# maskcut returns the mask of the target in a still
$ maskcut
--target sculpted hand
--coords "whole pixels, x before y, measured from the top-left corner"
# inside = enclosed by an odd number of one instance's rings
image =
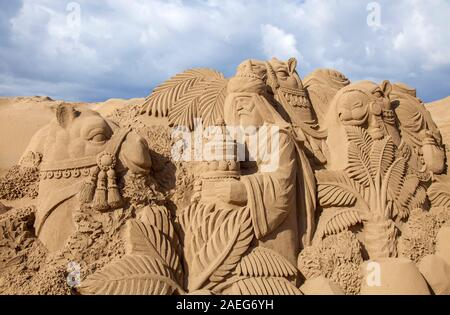
[[[202,181],[200,180],[196,180],[194,183],[192,195],[191,200],[191,202],[197,202],[199,201],[201,197],[202,185]]]
[[[228,181],[224,182],[216,183],[216,190],[215,188],[216,195],[221,201],[232,204],[240,206],[245,206],[247,202],[247,192],[245,186],[242,182],[238,181]]]

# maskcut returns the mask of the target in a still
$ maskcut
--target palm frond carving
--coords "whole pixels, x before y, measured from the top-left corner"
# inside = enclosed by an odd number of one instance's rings
[[[431,185],[427,191],[428,197],[430,199],[432,206],[437,207],[450,207],[450,185],[447,183],[439,179]]]
[[[269,277],[252,277],[250,278],[242,279],[235,282],[232,289],[233,294],[238,295],[302,295],[301,291],[285,278]]]
[[[318,196],[320,204],[324,207],[344,207],[353,206],[358,201],[365,201],[364,194],[365,196],[365,189],[359,182],[352,180],[344,171],[317,171],[315,175],[318,183]],[[365,207],[368,211],[368,205],[364,202]]]
[[[175,103],[189,91],[200,84],[212,78],[223,78],[222,74],[214,70],[203,68],[199,68],[197,69],[191,69],[176,75],[155,88],[151,94],[146,99],[142,105],[142,112],[144,112],[151,116],[164,117],[168,116],[170,106]]]
[[[223,209],[212,207],[200,207],[200,211],[195,214],[191,219],[190,226],[191,233],[186,233],[185,243],[186,257],[189,267],[189,290],[192,291],[204,288],[211,289],[226,278],[236,267],[242,256],[248,249],[253,238],[253,231],[249,208],[235,209]]]
[[[78,290],[81,294],[112,295],[166,295],[171,294],[177,289],[182,292],[184,292],[177,283],[170,278],[171,269],[161,261],[150,256],[124,256],[124,257],[106,266],[106,267],[90,276],[84,280]]]
[[[256,247],[239,262],[234,273],[239,276],[252,277],[286,277],[295,276],[298,271],[287,259],[273,250],[261,247]]]
[[[228,80],[224,80],[223,78],[219,78],[221,79],[216,79],[206,82],[204,92],[199,99],[199,111],[201,116],[202,122],[205,127],[216,125],[220,120],[224,118],[224,106],[225,100],[227,93],[227,88]]]
[[[384,176],[395,159],[395,147],[394,143],[390,137],[387,137],[377,141],[372,142],[372,147],[370,151],[370,165],[371,175],[374,179],[379,171],[381,176]]]
[[[206,126],[214,125],[223,118],[223,108],[226,95],[226,90],[228,81],[224,78],[223,74],[214,70],[203,68],[188,70],[173,77],[154,89],[152,93],[146,99],[142,105],[141,112],[152,116],[161,117],[168,117],[170,125],[175,127],[180,126],[184,126],[190,130],[194,129],[195,120],[198,119]]]
[[[351,227],[359,223],[363,223],[362,215],[362,211],[360,211],[355,208],[328,208],[323,211],[316,231],[315,240],[320,239],[327,235],[331,235],[340,233],[347,230]]]
[[[370,229],[364,229],[370,234],[365,239],[377,239],[366,245],[373,254],[387,256],[396,254],[395,235],[395,225],[388,222],[398,219],[406,219],[413,208],[422,206],[426,199],[425,191],[416,175],[408,173],[408,167],[407,160],[402,157],[397,157],[397,149],[389,136],[379,140],[373,140],[364,128],[349,125],[346,129],[349,143],[348,150],[348,165],[346,169],[341,171],[316,171],[316,177],[318,184],[318,197],[320,204],[324,209],[319,221],[314,241],[321,240],[324,236],[341,232],[358,223],[363,223],[363,226],[370,225]],[[381,244],[386,233],[385,244]]]
[[[356,126],[347,126],[347,133],[349,142],[348,155],[348,166],[346,171],[349,176],[362,184],[366,187],[373,185],[370,156],[373,141],[365,130]]]
[[[168,213],[166,208],[158,206],[144,208],[139,219],[131,219],[127,221],[126,232],[126,256],[109,264],[101,270],[89,276],[83,281],[79,291],[84,294],[172,294],[176,289],[180,294],[185,292],[178,283],[182,283],[183,271],[179,255],[179,243]]]

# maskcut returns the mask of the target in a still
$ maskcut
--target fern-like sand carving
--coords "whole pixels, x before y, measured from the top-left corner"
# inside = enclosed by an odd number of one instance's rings
[[[408,174],[406,160],[402,157],[395,157],[395,145],[390,137],[374,141],[362,127],[347,127],[347,133],[350,144],[349,149],[349,166],[344,171],[317,171],[316,176],[318,183],[318,195],[320,204],[325,208],[315,235],[318,240],[329,234],[336,234],[362,222],[365,227],[365,244],[371,258],[393,257],[397,255],[396,243],[397,233],[395,225],[395,221],[406,219],[412,210],[423,205],[427,194],[415,174]]]

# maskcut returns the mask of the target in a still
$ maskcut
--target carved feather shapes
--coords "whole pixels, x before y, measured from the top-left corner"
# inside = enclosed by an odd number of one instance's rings
[[[199,99],[200,95],[204,92],[204,84],[199,84],[192,88],[177,101],[171,105],[169,107],[168,117],[170,126],[184,126],[190,130],[194,130],[195,119],[199,119],[199,115],[198,111],[199,105]]]
[[[190,130],[194,130],[195,119],[201,119],[203,124],[207,126],[213,125],[223,118],[223,108],[226,95],[226,87],[228,82],[221,73],[210,69],[199,68],[197,69],[188,70],[173,77],[156,88],[148,98],[144,101],[142,112],[147,112],[149,115],[159,117],[168,117],[170,126],[184,126]]]

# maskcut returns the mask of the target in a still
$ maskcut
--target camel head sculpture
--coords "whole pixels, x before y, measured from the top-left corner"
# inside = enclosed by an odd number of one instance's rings
[[[390,108],[389,94],[392,88],[389,81],[385,81],[379,86],[371,81],[362,81],[348,86],[339,91],[335,97],[334,104],[336,107],[338,118],[343,125],[347,125],[360,126],[367,125],[370,134],[374,140],[379,139],[388,134],[384,128],[382,120],[382,110]]]
[[[35,226],[37,236],[47,247],[51,251],[57,250],[63,247],[66,240],[74,230],[73,211],[83,206],[90,208],[95,211],[109,211],[120,207],[124,204],[116,181],[126,172],[130,171],[136,173],[148,173],[151,166],[151,160],[148,148],[145,140],[132,131],[120,129],[116,124],[104,118],[98,113],[88,109],[80,109],[65,105],[59,105],[56,109],[56,116],[50,123],[35,134],[21,160],[22,164],[30,162],[29,156],[38,156],[43,158],[39,165],[40,177],[39,190]]]
[[[267,83],[278,102],[281,103],[289,115],[294,124],[298,124],[297,117],[302,123],[311,124],[315,124],[317,123],[315,114],[309,99],[304,88],[303,83],[296,69],[297,65],[297,61],[294,57],[285,62],[274,58],[266,62],[267,72]]]
[[[390,112],[390,101],[389,97],[392,87],[389,81],[384,81],[381,85],[368,81],[360,81],[346,86],[338,91],[331,102],[325,119],[328,132],[328,137],[327,142],[329,147],[338,148],[343,149],[335,151],[334,157],[330,157],[330,163],[329,167],[338,169],[345,168],[346,163],[343,152],[347,152],[346,142],[345,139],[347,138],[345,128],[347,126],[358,126],[366,129],[373,140],[379,140],[388,135],[392,136],[393,131],[387,128],[384,113]],[[398,135],[393,136],[398,137]]]

